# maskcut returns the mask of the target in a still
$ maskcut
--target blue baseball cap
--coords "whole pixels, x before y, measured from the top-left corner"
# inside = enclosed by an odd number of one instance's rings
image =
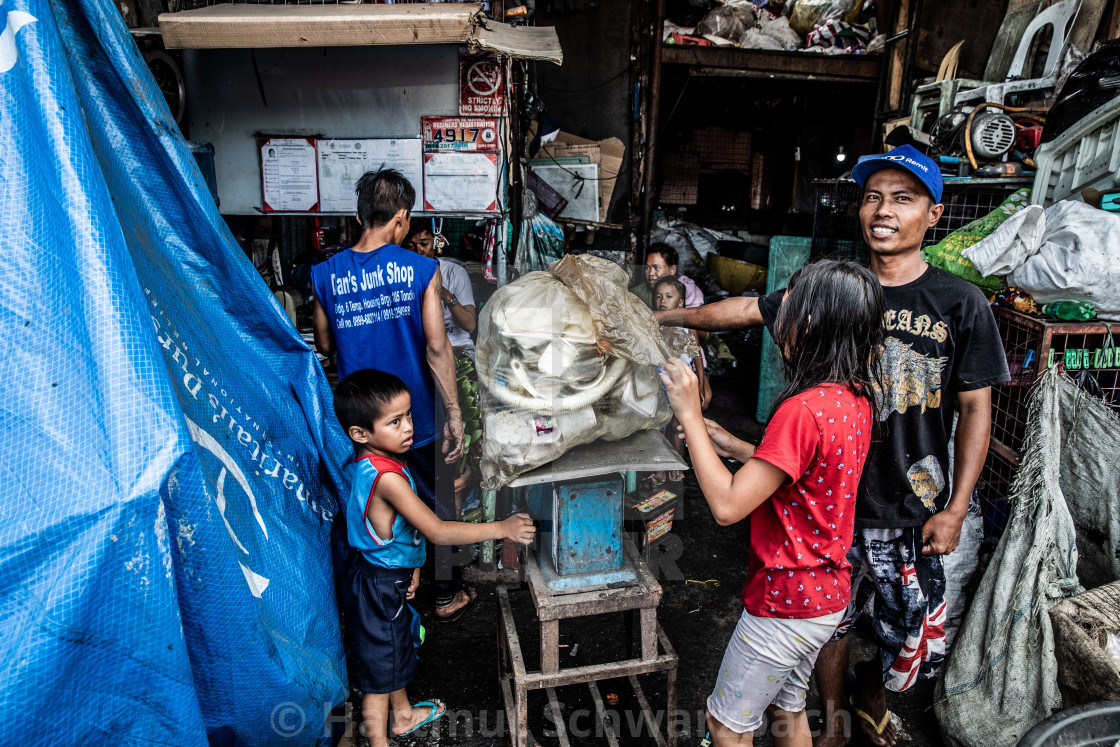
[[[901,145],[884,154],[862,156],[852,170],[852,176],[861,188],[865,186],[870,175],[882,169],[889,168],[905,170],[911,173],[925,185],[936,203],[940,203],[943,192],[943,182],[940,170],[934,161],[910,145]]]

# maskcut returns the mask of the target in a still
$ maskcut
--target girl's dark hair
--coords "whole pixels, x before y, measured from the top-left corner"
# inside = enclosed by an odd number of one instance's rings
[[[686,293],[684,286],[679,280],[671,276],[667,276],[659,279],[653,286],[655,292],[662,285],[671,285],[676,289],[682,300],[684,300]]]
[[[386,224],[402,209],[411,211],[415,200],[415,189],[404,175],[394,169],[383,169],[365,173],[358,181],[355,188],[357,199],[357,213],[363,229],[377,228]]]
[[[374,369],[363,369],[350,374],[337,385],[334,392],[334,408],[336,416],[345,431],[354,426],[370,429],[377,418],[381,416],[385,407],[399,394],[409,392],[407,385],[398,377],[390,373]]]
[[[678,264],[679,259],[677,251],[670,245],[663,243],[655,243],[650,245],[647,251],[647,260],[650,255],[659,254],[665,262],[667,266],[673,266]]]
[[[774,330],[776,343],[781,353],[783,372],[790,383],[777,398],[771,412],[771,417],[785,399],[822,384],[833,383],[844,385],[857,395],[869,399],[873,412],[873,422],[877,421],[875,388],[880,379],[881,352],[884,340],[883,321],[885,302],[880,282],[867,268],[848,260],[824,259],[805,266],[795,274],[787,288],[787,295],[779,309]]]

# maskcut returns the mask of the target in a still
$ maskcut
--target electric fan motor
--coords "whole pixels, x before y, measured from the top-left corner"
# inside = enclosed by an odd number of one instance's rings
[[[959,109],[948,112],[937,119],[931,131],[931,140],[934,148],[939,152],[946,155],[962,155],[966,152],[965,137],[969,138],[973,155],[977,161],[984,162],[998,161],[1013,148],[1016,135],[1015,123],[1008,115],[1000,111],[988,109],[975,115],[969,127],[967,114]]]
[[[973,120],[970,133],[966,133],[971,139],[972,152],[978,161],[993,161],[1001,159],[1014,145],[1016,132],[1013,120],[1007,115],[1001,112],[988,110],[977,115]]]

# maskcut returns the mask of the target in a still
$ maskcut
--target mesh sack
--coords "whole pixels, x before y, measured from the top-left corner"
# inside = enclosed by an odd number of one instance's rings
[[[627,289],[627,274],[612,262],[590,255],[566,256],[544,272],[535,272],[499,289],[483,309],[479,319],[478,358],[484,429],[482,461],[483,487],[497,490],[522,473],[556,459],[573,447],[599,439],[617,440],[643,429],[664,427],[672,415],[655,368],[676,352],[666,345],[651,311]]]
[[[1020,466],[1011,487],[1012,511],[1005,531],[984,575],[937,686],[938,697],[934,707],[945,743],[955,747],[1011,747],[1036,723],[1061,706],[1062,700],[1057,683],[1054,636],[1048,610],[1062,599],[1081,591],[1076,571],[1078,553],[1074,523],[1066,503],[1062,482],[1063,451],[1092,447],[1089,431],[1070,440],[1069,434],[1084,394],[1069,377],[1052,368],[1040,381],[1030,399],[1027,432]]]

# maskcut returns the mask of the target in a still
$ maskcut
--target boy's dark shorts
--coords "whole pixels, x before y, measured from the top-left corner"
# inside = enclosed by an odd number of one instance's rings
[[[413,569],[384,569],[373,565],[358,553],[354,553],[347,567],[342,590],[342,602],[347,642],[353,664],[351,679],[364,693],[385,694],[404,688],[415,679],[419,668],[412,630],[413,611],[405,598],[413,575]]]

